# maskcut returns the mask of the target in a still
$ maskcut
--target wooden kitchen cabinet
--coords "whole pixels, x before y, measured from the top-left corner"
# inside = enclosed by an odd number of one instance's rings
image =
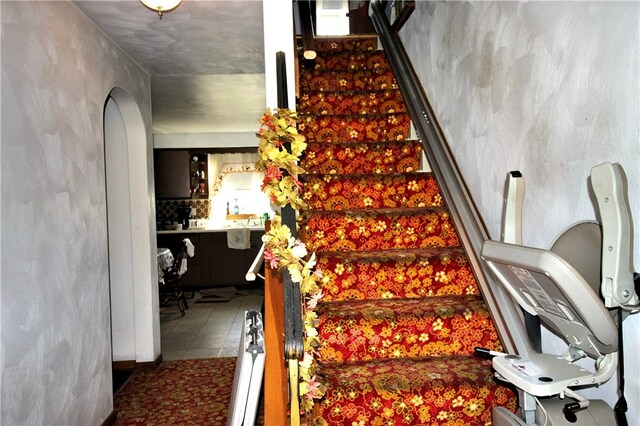
[[[208,154],[204,152],[174,149],[155,149],[154,154],[154,171],[155,191],[157,199],[205,199],[209,198],[208,181]]]
[[[246,284],[245,276],[254,259],[257,255],[262,243],[261,239],[264,231],[253,231],[250,238],[251,244],[251,248],[244,250],[232,249],[228,248],[226,232],[220,232],[204,234],[202,235],[208,241],[210,261],[209,281],[212,286]]]
[[[191,157],[188,150],[154,150],[154,169],[155,193],[157,199],[182,199],[191,197],[191,183],[189,178]]]
[[[184,238],[189,238],[195,248],[195,256],[188,259],[188,269],[182,281],[185,292],[193,289],[210,287],[239,285],[246,284],[245,275],[255,258],[262,244],[263,231],[252,231],[250,239],[251,243],[250,249],[240,250],[228,248],[226,232],[163,233],[158,235],[158,247],[168,247],[175,255],[180,248]]]

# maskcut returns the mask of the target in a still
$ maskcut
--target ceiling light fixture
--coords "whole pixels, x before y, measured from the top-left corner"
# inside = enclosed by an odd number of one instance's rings
[[[176,8],[180,4],[182,0],[140,0],[146,7],[158,13],[161,20],[163,15],[163,14],[172,10]]]

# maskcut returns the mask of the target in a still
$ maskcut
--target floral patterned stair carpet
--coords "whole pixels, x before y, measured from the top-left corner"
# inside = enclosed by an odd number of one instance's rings
[[[318,54],[314,70],[300,69],[299,132],[307,138],[308,147],[301,165],[307,172],[300,176],[308,209],[302,213],[301,235],[308,248],[317,254],[324,295],[316,308],[320,346],[316,355],[319,379],[327,389],[323,398],[316,403],[310,421],[314,424],[350,425],[490,424],[492,406],[501,405],[515,410],[515,394],[494,381],[490,361],[472,356],[476,345],[499,351],[501,346],[435,181],[430,173],[419,173],[421,148],[417,141],[408,140],[410,120],[383,51],[376,50],[376,38],[364,38],[322,39],[316,43]]]

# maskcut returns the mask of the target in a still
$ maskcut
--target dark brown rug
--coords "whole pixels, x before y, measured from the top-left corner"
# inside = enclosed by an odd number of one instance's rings
[[[222,287],[202,289],[198,291],[195,303],[226,303],[237,297],[245,296],[249,295],[258,294],[264,295],[264,291],[263,287],[256,288],[249,286],[245,286],[240,288],[233,286],[225,286],[227,287]]]
[[[203,296],[196,300],[195,303],[199,304],[204,303],[227,303],[232,300],[232,298],[228,298],[216,296]]]

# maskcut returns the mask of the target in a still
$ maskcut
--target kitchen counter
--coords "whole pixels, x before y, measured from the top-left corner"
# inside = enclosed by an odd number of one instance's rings
[[[200,288],[206,288],[216,286],[232,286],[246,284],[246,274],[256,257],[262,245],[262,238],[264,234],[264,226],[250,226],[249,246],[245,249],[230,248],[226,230],[241,229],[241,226],[225,228],[223,227],[191,228],[184,230],[157,230],[157,237],[158,247],[167,247],[174,253],[182,249],[184,238],[189,238],[194,247],[194,256],[188,258],[188,265],[186,274],[182,278],[183,288],[187,291]]]

